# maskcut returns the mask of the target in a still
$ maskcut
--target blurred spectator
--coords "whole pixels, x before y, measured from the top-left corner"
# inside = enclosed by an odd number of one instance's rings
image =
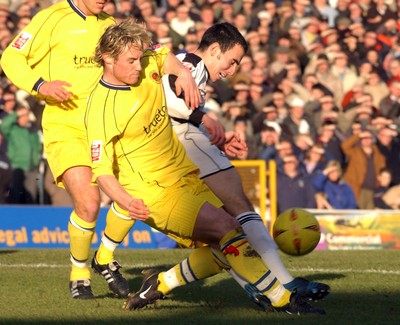
[[[328,0],[314,0],[313,5],[313,6],[317,11],[321,18],[322,17],[326,17],[328,21],[330,27],[335,27],[335,20],[338,15],[338,11],[333,7],[329,4]]]
[[[239,82],[244,82],[242,83],[250,84],[251,82],[250,73],[252,69],[253,65],[253,61],[251,56],[249,55],[244,55],[242,59],[238,68],[238,72],[229,80],[230,84],[233,85]]]
[[[385,0],[374,0],[371,4],[367,12],[366,19],[367,22],[369,26],[372,30],[376,30],[386,21],[390,19],[397,19],[396,14],[396,13],[391,10],[385,2]]]
[[[286,20],[285,25],[285,31],[287,31],[290,26],[296,26],[301,29],[305,28],[305,27],[309,21],[309,17],[311,16],[311,12],[309,9],[311,2],[310,0],[294,0],[292,6],[293,10],[291,16]]]
[[[172,29],[181,36],[183,37],[187,34],[188,30],[192,27],[195,27],[195,22],[190,18],[189,13],[189,8],[184,4],[180,4],[176,9],[176,17],[172,18],[170,24],[171,29]]]
[[[317,193],[316,195],[317,209],[356,209],[357,205],[354,193],[352,189],[346,181],[342,177],[342,170],[340,162],[333,160],[328,162],[328,163],[324,169],[315,174],[312,180],[313,185]]]
[[[258,85],[262,87],[264,95],[266,93],[272,92],[272,90],[268,82],[267,77],[262,68],[258,67],[253,67],[250,73],[250,80],[252,84]]]
[[[349,183],[354,192],[357,202],[358,207],[361,209],[374,209],[373,200],[374,189],[377,185],[377,177],[380,171],[385,165],[385,158],[380,152],[377,146],[374,142],[372,132],[368,130],[360,130],[342,142],[342,149],[348,160],[348,164],[343,178]]]
[[[282,123],[282,136],[289,139],[294,139],[294,137],[300,134],[309,134],[314,141],[316,138],[316,130],[314,126],[307,116],[305,115],[304,106],[305,105],[304,101],[298,98],[294,98],[289,104],[290,108],[289,110],[289,114]]]
[[[330,159],[329,154],[327,154],[321,144],[314,144],[310,143],[309,148],[305,153],[304,159],[302,160],[300,165],[303,170],[303,173],[311,177],[325,168],[327,164]]]
[[[215,17],[213,8],[209,5],[205,4],[206,5],[202,6],[200,13],[200,19],[205,29],[207,29],[213,25],[216,21],[216,17]]]
[[[256,149],[257,156],[254,158],[264,160],[267,162],[275,157],[276,153],[276,145],[279,141],[279,136],[275,129],[271,126],[263,125],[259,134],[259,138]]]
[[[334,120],[338,115],[339,110],[336,106],[333,97],[330,95],[325,95],[321,97],[316,102],[315,108],[313,110],[307,109],[307,113],[313,124],[318,131],[325,120],[329,119]]]
[[[376,31],[374,30],[367,30],[365,33],[360,49],[360,57],[367,57],[367,54],[369,50],[375,50],[379,55],[379,62],[383,62],[385,57],[389,52],[391,48],[387,45],[378,40]]]
[[[363,93],[361,96],[356,98],[355,101],[345,107],[343,113],[339,115],[338,120],[338,125],[343,133],[348,133],[350,127],[354,120],[356,120],[365,128],[370,127],[373,119],[378,116],[378,112],[377,108],[373,106],[372,97],[369,93]]]
[[[10,188],[9,203],[16,204],[35,204],[38,192],[37,183],[38,166],[41,158],[42,148],[38,132],[34,125],[29,121],[29,110],[24,107],[18,107],[14,112],[7,115],[0,126],[0,130],[3,134],[8,143],[7,154],[13,170],[11,187]]]
[[[397,130],[390,127],[393,125],[388,125],[378,130],[377,135],[376,134],[377,139],[376,143],[379,150],[383,155],[385,157],[386,167],[392,175],[392,183],[395,185],[400,184],[400,145]]]
[[[256,67],[261,68],[266,75],[268,75],[268,67],[270,63],[269,56],[268,52],[261,50],[256,52],[252,55],[252,56],[254,60],[254,67]]]
[[[366,80],[366,82],[364,86],[364,91],[372,95],[373,101],[372,103],[374,107],[379,108],[380,102],[381,104],[382,99],[389,95],[389,88],[385,82],[381,79],[380,75],[376,69],[373,69],[368,76]]]
[[[277,109],[274,105],[269,105],[264,107],[263,106],[262,110],[255,115],[252,120],[253,129],[255,133],[259,133],[263,128],[264,126],[268,126],[273,128],[276,132],[279,138],[282,132],[282,128],[278,120],[278,114]]]
[[[110,15],[114,16],[116,14],[117,10],[117,8],[115,2],[112,0],[110,0],[105,3],[103,11]]]
[[[211,112],[215,114],[219,120],[222,116],[222,112],[221,105],[216,101],[215,96],[215,90],[213,86],[214,85],[208,84],[206,86],[205,98],[204,111],[207,113]]]
[[[375,208],[382,209],[391,209],[391,207],[384,202],[383,197],[386,192],[387,192],[391,185],[392,178],[392,174],[389,172],[391,171],[386,168],[382,168],[379,172],[377,179],[378,179],[378,185],[374,190],[374,204]]]
[[[284,167],[283,161],[284,157],[294,154],[293,145],[291,141],[285,140],[281,140],[279,139],[275,144],[274,146],[271,146],[271,148],[263,153],[262,158],[266,161],[273,160],[276,162],[277,170],[279,171],[283,171],[283,165]]]
[[[345,159],[344,154],[341,148],[341,144],[343,136],[337,129],[336,123],[331,120],[325,120],[322,124],[319,130],[318,136],[316,142],[317,143],[321,144],[324,149],[329,155],[334,160],[338,161],[343,168],[345,165]]]
[[[316,208],[315,196],[315,191],[310,179],[298,170],[298,158],[292,154],[290,155],[286,155],[283,159],[283,169],[281,172],[278,168],[277,179],[277,192],[278,214],[290,208],[298,207],[307,208]]]
[[[390,86],[393,81],[396,80],[400,80],[400,57],[394,57],[388,64],[387,74],[388,76],[388,80],[387,82],[389,86]]]
[[[244,37],[247,35],[248,29],[247,23],[247,19],[246,15],[242,12],[239,12],[234,18],[233,24],[240,32]]]
[[[4,138],[2,133],[0,131],[0,204],[6,204],[7,202],[8,194],[11,181],[12,170],[10,164],[10,162],[7,155],[7,142]]]
[[[4,118],[4,117],[14,112],[14,111],[17,106],[16,96],[14,92],[8,91],[4,91],[1,99],[0,100],[0,123]]]
[[[271,104],[276,107],[278,116],[276,120],[280,123],[282,123],[289,113],[289,105],[286,103],[285,96],[281,90],[277,89],[273,91],[272,96]]]
[[[398,80],[393,80],[389,87],[389,94],[383,98],[380,102],[378,107],[382,116],[388,118],[392,119],[398,125],[400,125],[399,117],[400,115],[400,79]]]
[[[375,208],[382,209],[398,209],[400,206],[399,186],[392,187],[392,175],[389,169],[384,168],[380,170],[378,177],[378,185],[374,191],[374,204]]]
[[[331,72],[336,76],[340,83],[340,87],[343,94],[350,90],[355,84],[357,80],[357,75],[353,66],[349,65],[348,56],[343,52],[339,52],[335,54],[335,56],[331,68]]]
[[[237,116],[233,122],[233,126],[232,130],[237,132],[239,135],[241,140],[244,140],[249,150],[236,158],[240,160],[250,159],[254,159],[257,155],[256,146],[257,148],[257,143],[256,138],[252,135],[254,134],[251,123],[250,119],[245,116]]]
[[[364,25],[366,22],[364,16],[363,8],[361,7],[359,3],[352,1],[348,4],[348,12],[344,14],[350,19],[351,23],[351,24],[356,23],[360,23]]]
[[[311,49],[314,44],[321,44],[322,42],[319,32],[319,20],[315,17],[310,17],[306,22],[304,27],[301,32],[301,42],[307,51]]]
[[[289,47],[282,46],[278,46],[274,51],[273,54],[273,58],[269,67],[269,76],[272,80],[273,79],[281,73],[288,63],[290,59],[289,50],[290,52]]]
[[[256,17],[253,11],[253,8],[256,1],[254,0],[242,0],[242,8],[241,12],[246,16],[246,26],[248,30],[249,28],[250,30],[252,21],[256,19]]]
[[[234,15],[235,15],[233,4],[233,0],[222,0],[221,9],[221,16],[219,21],[222,22],[227,22],[232,24],[234,19]]]
[[[326,54],[319,54],[314,60],[310,60],[310,62],[305,69],[305,73],[311,73],[315,75],[319,83],[326,87],[329,91],[333,93],[335,100],[336,105],[340,107],[344,94],[342,84],[339,78],[333,73],[331,69],[331,65],[328,58]]]

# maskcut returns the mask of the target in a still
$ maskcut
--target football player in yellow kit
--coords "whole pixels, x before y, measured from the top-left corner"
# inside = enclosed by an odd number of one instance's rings
[[[44,150],[57,185],[65,188],[73,199],[74,209],[71,214],[68,229],[70,237],[70,253],[72,265],[70,276],[70,290],[73,298],[89,299],[94,297],[90,284],[91,275],[87,263],[100,205],[100,197],[98,187],[92,181],[91,163],[84,123],[84,115],[88,94],[98,82],[102,73],[102,68],[93,60],[94,50],[100,37],[108,26],[115,24],[114,18],[102,11],[107,0],[66,0],[55,4],[37,13],[32,20],[16,37],[2,54],[1,65],[8,78],[18,87],[46,101],[42,122],[44,139]],[[129,291],[128,283],[119,272],[120,266],[116,260],[105,265],[97,264],[93,265],[95,271],[100,273],[107,279],[110,289],[120,296],[126,296]],[[189,73],[182,73],[179,78],[190,107],[197,107],[200,100],[197,87]]]
[[[164,91],[161,82],[161,76],[172,72],[164,64],[165,58],[170,54],[167,49],[160,46],[145,50],[150,43],[150,39],[142,26],[128,20],[118,25],[108,28],[97,45],[95,60],[104,67],[104,73],[99,83],[90,95],[85,118],[89,143],[92,151],[92,169],[97,182],[101,188],[113,201],[106,220],[112,216],[115,231],[119,231],[123,228],[130,229],[134,220],[141,220],[161,232],[174,236],[179,240],[198,240],[210,245],[220,257],[220,265],[233,268],[237,274],[251,284],[256,284],[263,288],[262,293],[267,296],[276,311],[300,314],[316,313],[323,314],[324,310],[310,306],[300,297],[286,289],[266,267],[260,258],[249,244],[237,220],[229,215],[222,207],[222,203],[197,176],[198,169],[187,157],[183,146],[172,129],[165,103]],[[146,279],[139,295],[131,295],[125,305],[126,309],[138,308],[163,297],[163,293],[158,289],[159,281],[156,274]],[[228,73],[236,69],[243,54],[243,49],[238,51],[230,50],[218,54],[225,64],[221,66],[221,73]],[[203,258],[214,264],[213,254],[204,254]]]

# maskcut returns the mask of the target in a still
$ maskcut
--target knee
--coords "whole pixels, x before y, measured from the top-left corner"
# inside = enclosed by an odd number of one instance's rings
[[[77,215],[82,219],[88,222],[92,222],[96,221],[98,216],[100,205],[100,204],[99,200],[89,200],[85,202],[75,206],[75,210]]]

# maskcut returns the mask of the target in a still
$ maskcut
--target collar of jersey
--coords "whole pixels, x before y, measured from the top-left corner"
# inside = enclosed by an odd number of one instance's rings
[[[76,5],[73,1],[74,0],[67,0],[67,1],[73,10],[80,16],[81,16],[85,21],[87,17],[88,16],[84,14]]]
[[[117,85],[111,84],[107,82],[102,79],[100,79],[100,84],[107,88],[109,88],[115,90],[130,90],[130,86],[128,85]]]

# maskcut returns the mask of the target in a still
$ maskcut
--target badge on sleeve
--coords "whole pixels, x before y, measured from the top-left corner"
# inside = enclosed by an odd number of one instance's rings
[[[96,140],[92,142],[91,147],[91,154],[92,162],[94,163],[100,161],[102,149],[102,141],[100,140]]]
[[[26,45],[32,38],[32,36],[30,33],[26,32],[21,32],[17,38],[12,45],[12,48],[14,48],[18,50],[22,50]]]

